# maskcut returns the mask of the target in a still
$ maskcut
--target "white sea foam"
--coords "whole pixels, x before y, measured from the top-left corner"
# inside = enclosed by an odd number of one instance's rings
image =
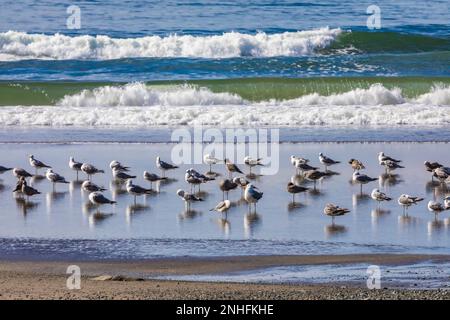
[[[0,60],[47,59],[57,60],[72,59],[94,59],[103,60],[136,57],[189,57],[212,58],[224,58],[248,56],[257,57],[292,56],[311,55],[318,49],[324,48],[330,45],[342,31],[338,29],[323,28],[313,30],[272,34],[262,32],[255,34],[246,34],[235,32],[228,32],[221,35],[203,36],[181,35],[172,35],[164,37],[156,36],[149,36],[138,38],[113,38],[106,36],[93,36],[87,35],[77,36],[33,34],[11,31],[0,33]]]
[[[65,97],[55,106],[18,107],[0,107],[0,125],[7,126],[70,126],[83,127],[100,126],[123,127],[144,127],[194,125],[207,125],[224,127],[231,126],[294,126],[317,125],[341,126],[378,125],[450,125],[450,87],[436,86],[429,92],[414,98],[405,98],[399,88],[389,89],[380,84],[375,84],[366,89],[355,89],[348,92],[326,96],[311,94],[293,100],[252,102],[230,93],[215,93],[205,88],[185,85],[167,87],[147,86],[141,83],[134,83],[123,86],[103,87]]]

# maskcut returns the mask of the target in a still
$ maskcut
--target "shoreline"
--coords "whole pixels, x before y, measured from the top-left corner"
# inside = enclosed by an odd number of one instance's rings
[[[288,284],[284,283],[276,284],[165,280],[156,280],[150,278],[165,275],[221,273],[253,270],[279,266],[334,264],[349,264],[360,263],[394,265],[418,263],[425,261],[442,262],[450,262],[450,255],[380,254],[355,254],[357,255],[273,256],[254,256],[232,257],[196,258],[183,257],[175,258],[132,261],[98,261],[92,262],[70,261],[50,261],[0,260],[0,299],[214,299],[370,299],[450,299],[450,290],[443,289],[429,290],[403,289],[383,287],[382,290],[369,290],[362,286],[352,284],[332,283],[317,284],[299,283]],[[81,290],[68,290],[65,285],[69,276],[66,272],[68,265],[77,264],[81,270]]]

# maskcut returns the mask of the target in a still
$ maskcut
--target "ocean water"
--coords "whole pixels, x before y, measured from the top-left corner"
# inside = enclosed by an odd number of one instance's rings
[[[448,143],[286,143],[280,145],[280,167],[275,175],[258,176],[253,181],[265,195],[258,205],[256,214],[250,214],[239,190],[229,193],[233,205],[226,216],[208,211],[223,199],[217,183],[226,176],[223,164],[212,168],[221,174],[215,181],[202,185],[204,202],[193,204],[191,211],[185,211],[183,201],[176,196],[176,190],[189,188],[183,178],[185,170],[193,166],[202,173],[210,169],[205,165],[182,164],[179,169],[168,174],[174,180],[158,185],[159,193],[137,199],[136,206],[132,196],[127,194],[124,185],[114,183],[108,165],[111,160],[116,159],[131,166],[135,184],[150,187],[142,177],[143,170],[158,172],[154,162],[157,155],[169,160],[173,145],[164,143],[114,143],[66,144],[7,143],[0,145],[3,166],[19,166],[30,170],[27,157],[30,153],[52,165],[55,171],[63,175],[70,181],[70,185],[57,185],[55,192],[45,178],[34,177],[29,182],[43,193],[25,201],[17,198],[11,193],[17,181],[10,171],[0,176],[0,201],[2,205],[0,212],[0,255],[9,258],[22,257],[46,259],[140,259],[172,256],[214,256],[290,254],[423,253],[447,253],[450,236],[450,216],[448,211],[436,217],[425,207],[428,200],[442,201],[449,192],[449,187],[432,181],[429,173],[423,169],[423,161],[431,159],[445,163],[448,159]],[[292,180],[307,186],[313,186],[297,177],[289,160],[290,154],[298,154],[311,159],[312,165],[320,165],[317,158],[320,151],[343,162],[332,168],[337,174],[318,183],[317,190],[296,196],[296,204],[292,206],[292,196],[286,192],[286,184]],[[119,202],[114,207],[104,206],[100,210],[101,215],[96,215],[96,209],[89,206],[88,195],[80,190],[80,184],[86,177],[81,174],[78,182],[74,172],[68,168],[68,158],[71,154],[79,161],[88,161],[107,172],[94,176],[93,181],[108,188],[104,195]],[[365,185],[361,195],[359,186],[351,183],[352,168],[346,163],[351,156],[365,162],[367,175],[379,177],[379,181]],[[399,169],[393,177],[384,176],[384,169],[377,163],[377,155],[380,150],[404,160],[405,169]],[[402,192],[423,197],[425,201],[409,209],[406,216],[396,200]],[[334,224],[323,212],[324,205],[330,202],[349,208],[352,213],[337,218]],[[369,196],[372,189],[378,187],[395,199],[378,207]],[[239,166],[248,171],[240,158]]]
[[[166,127],[203,125],[225,127],[319,127],[371,129],[378,126],[415,128],[423,134],[423,127],[431,127],[433,132],[448,131],[450,108],[449,66],[450,62],[450,37],[448,1],[433,1],[425,3],[418,1],[378,1],[381,12],[381,29],[369,30],[366,25],[368,1],[275,1],[259,0],[242,2],[224,1],[82,1],[76,2],[81,11],[81,29],[66,29],[67,7],[73,3],[69,1],[4,1],[0,16],[0,126],[9,130],[28,128],[95,128],[99,130],[115,128],[139,128],[143,130]]]

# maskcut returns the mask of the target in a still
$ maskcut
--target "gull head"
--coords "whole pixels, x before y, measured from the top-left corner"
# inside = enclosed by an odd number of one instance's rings
[[[185,193],[185,191],[181,189],[178,189],[176,193],[178,196],[183,197],[184,197]]]

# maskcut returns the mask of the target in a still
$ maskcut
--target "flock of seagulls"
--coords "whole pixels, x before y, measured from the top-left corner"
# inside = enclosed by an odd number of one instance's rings
[[[243,163],[250,169],[247,175],[235,164],[228,159],[220,160],[207,153],[203,159],[205,164],[209,166],[209,171],[204,174],[192,168],[185,171],[185,181],[190,188],[189,192],[182,189],[177,189],[176,194],[184,203],[186,210],[190,210],[193,203],[204,201],[201,197],[201,185],[214,181],[221,175],[213,171],[213,166],[222,163],[228,173],[228,177],[219,181],[218,186],[222,193],[222,199],[211,211],[226,213],[232,205],[229,199],[229,192],[237,189],[241,190],[242,198],[246,201],[249,213],[256,213],[256,205],[263,197],[264,193],[255,185],[247,179],[255,176],[251,169],[258,166],[264,166],[263,159],[246,156]],[[109,166],[113,177],[116,181],[125,184],[127,193],[133,197],[135,206],[139,197],[158,192],[153,189],[153,183],[170,179],[165,175],[168,171],[178,169],[176,165],[164,161],[158,156],[156,160],[156,167],[161,171],[161,175],[147,171],[143,171],[143,178],[150,183],[150,188],[145,187],[134,184],[135,175],[130,174],[130,168],[116,160],[112,161]],[[81,185],[81,189],[89,194],[89,201],[98,208],[103,205],[113,205],[117,202],[109,199],[102,193],[107,190],[91,181],[94,175],[106,172],[89,163],[83,163],[75,161],[74,157],[70,157],[68,165],[70,169],[76,172],[77,181],[80,173],[86,174],[86,179]],[[296,172],[296,177],[313,182],[313,190],[316,190],[318,180],[338,173],[328,170],[332,166],[342,163],[320,153],[318,158],[324,169],[323,172],[317,167],[311,165],[309,159],[292,155],[290,161]],[[28,183],[27,179],[34,176],[22,168],[9,168],[0,165],[0,174],[11,171],[18,180],[13,192],[25,196],[27,200],[31,197],[41,193]],[[45,177],[52,185],[54,192],[57,184],[69,184],[65,177],[53,171],[52,167],[40,160],[36,159],[33,155],[29,155],[30,166],[34,168],[36,176],[42,170],[46,170]],[[366,168],[362,162],[356,159],[351,159],[347,161],[353,170],[351,183],[360,185],[361,195],[364,185],[379,180],[360,172]],[[426,161],[424,165],[426,170],[431,173],[431,179],[437,179],[444,184],[449,183],[450,169],[439,163]],[[401,161],[388,156],[381,151],[378,155],[378,163],[383,166],[387,175],[391,175],[392,171],[403,168]],[[350,210],[332,203],[327,203],[323,211],[324,215],[331,216],[333,224],[335,217],[346,215]],[[424,200],[422,197],[402,194],[397,201],[405,213],[412,206]],[[450,196],[443,198],[443,203],[431,199],[428,203],[428,210],[436,214],[450,209]],[[310,187],[299,185],[296,180],[287,183],[287,192],[292,195],[292,204],[295,204],[295,195],[309,191]],[[391,201],[393,198],[375,187],[369,195],[380,206],[382,202]]]

